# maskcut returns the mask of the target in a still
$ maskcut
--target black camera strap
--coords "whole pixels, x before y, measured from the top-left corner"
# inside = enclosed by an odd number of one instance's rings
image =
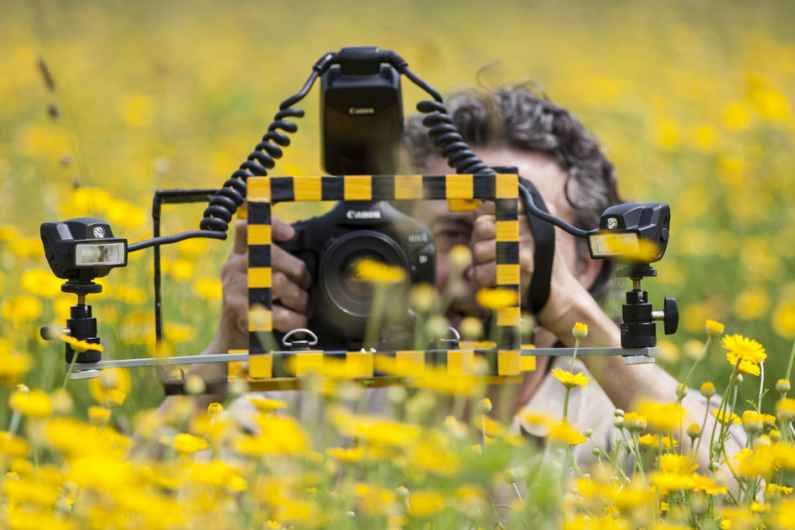
[[[525,216],[534,239],[534,268],[529,287],[525,297],[526,306],[536,315],[540,313],[548,300],[550,293],[555,251],[555,233],[554,226],[531,214],[528,201],[532,201],[535,206],[546,213],[549,211],[541,195],[531,181],[520,177],[519,182],[520,194],[523,204]]]

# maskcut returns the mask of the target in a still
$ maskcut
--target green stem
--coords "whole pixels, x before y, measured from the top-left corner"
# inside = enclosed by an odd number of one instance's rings
[[[699,365],[702,359],[706,358],[707,354],[708,354],[711,342],[712,336],[708,336],[703,348],[701,358],[693,363],[687,374],[684,379],[684,384],[689,386],[689,381],[695,368]]]
[[[377,341],[386,302],[386,293],[385,285],[381,284],[375,284],[374,287],[372,311],[371,316],[367,323],[364,345],[366,347],[377,347]]]
[[[69,380],[72,373],[78,356],[77,352],[74,352],[71,360],[66,371],[64,379],[62,386],[63,389],[66,389]]]
[[[567,422],[567,417],[570,391],[571,391],[570,387],[566,386],[563,407],[563,420]]]
[[[791,373],[793,366],[793,361],[795,358],[795,341],[793,341],[793,345],[790,354],[786,374],[786,379],[789,383],[791,377]],[[786,397],[788,392],[785,392],[782,397]]]

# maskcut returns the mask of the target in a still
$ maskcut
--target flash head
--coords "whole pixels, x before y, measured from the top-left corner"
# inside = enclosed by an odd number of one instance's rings
[[[592,258],[616,258],[631,262],[648,264],[660,260],[665,253],[669,239],[670,209],[668,205],[663,203],[625,203],[609,207],[603,213],[600,220],[599,230],[589,235],[589,247]]]
[[[403,131],[403,113],[400,74],[389,62],[390,56],[387,51],[374,47],[345,47],[337,54],[335,62],[323,75],[321,81],[321,112],[323,155],[323,166],[330,175],[352,175],[389,174],[394,173],[397,165],[397,153]]]
[[[54,274],[59,278],[79,282],[89,282],[95,278],[106,276],[113,267],[127,266],[127,239],[114,238],[110,225],[104,221],[93,218],[77,218],[60,222],[49,222],[41,224],[40,233],[47,260]]]

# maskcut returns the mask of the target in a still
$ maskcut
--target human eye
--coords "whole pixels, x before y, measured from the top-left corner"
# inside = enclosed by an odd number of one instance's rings
[[[470,231],[461,226],[447,225],[441,225],[434,228],[433,232],[433,236],[437,251],[444,252],[448,251],[457,245],[468,245],[470,240]]]

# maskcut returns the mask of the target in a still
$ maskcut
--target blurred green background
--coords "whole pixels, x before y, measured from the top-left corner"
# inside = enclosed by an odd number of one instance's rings
[[[631,200],[670,201],[673,210],[672,241],[656,280],[646,282],[657,304],[665,294],[678,297],[682,305],[682,331],[663,343],[662,361],[678,375],[690,365],[686,353],[696,350],[707,317],[726,322],[728,330],[757,338],[769,349],[768,380],[781,377],[795,332],[795,178],[795,113],[795,36],[790,2],[470,2],[387,2],[5,2],[0,23],[0,220],[0,350],[32,353],[37,363],[28,378],[31,385],[53,387],[63,376],[61,349],[35,338],[40,324],[62,321],[70,302],[46,268],[38,239],[40,222],[78,215],[96,215],[108,219],[118,233],[136,241],[150,234],[149,207],[156,188],[219,186],[259,139],[281,100],[299,87],[320,53],[349,45],[377,45],[398,50],[416,71],[442,91],[534,81],[556,102],[572,110],[601,141],[618,170],[622,194]],[[167,283],[165,294],[171,346],[177,353],[198,353],[213,334],[220,304],[219,265],[229,244],[196,242],[165,249]],[[108,358],[145,354],[153,344],[150,254],[134,256],[128,269],[115,271],[105,282],[106,294],[95,299]],[[319,174],[317,95],[306,99],[307,116],[275,174]],[[138,370],[130,409],[156,404],[163,395],[150,371]],[[196,227],[203,206],[166,208],[165,232]],[[725,376],[728,366],[716,347],[690,383]],[[48,91],[36,63],[44,59],[56,84],[54,92]],[[405,88],[407,113],[421,95],[407,84]],[[79,401],[86,402],[80,383],[73,385]]]

